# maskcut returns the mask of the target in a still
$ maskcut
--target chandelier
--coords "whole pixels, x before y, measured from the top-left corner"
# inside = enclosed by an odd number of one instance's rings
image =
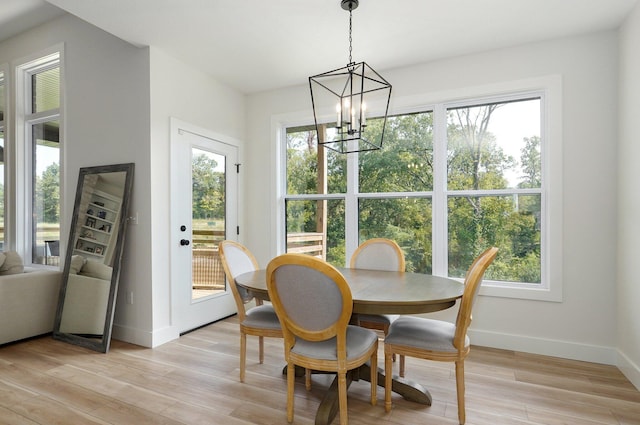
[[[352,13],[359,5],[359,0],[341,0],[341,8],[349,12],[349,61],[345,67],[337,69],[309,77],[312,104],[318,140],[318,144],[340,153],[347,153],[377,150],[382,147],[391,93],[391,85],[379,74],[365,62],[356,63],[352,61]],[[373,110],[384,111],[384,116],[376,116],[376,121],[380,120],[381,125],[369,126],[366,121]],[[327,119],[322,116],[335,116],[335,122],[326,124]]]

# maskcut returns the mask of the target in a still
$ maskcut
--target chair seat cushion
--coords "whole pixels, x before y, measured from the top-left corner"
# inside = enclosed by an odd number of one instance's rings
[[[399,315],[391,315],[385,314],[381,315],[359,314],[358,317],[358,321],[363,322],[377,323],[382,324],[389,325],[400,317]]]
[[[347,360],[359,357],[366,353],[377,340],[377,335],[374,331],[356,326],[349,325],[346,332],[347,348],[346,347]],[[315,341],[315,342],[303,340],[296,338],[296,342],[291,351],[299,355],[311,358],[326,360],[337,360],[337,356],[336,337],[323,341]]]
[[[280,322],[271,304],[253,307],[247,311],[245,319],[241,325],[253,328],[276,329],[281,329]]]
[[[424,350],[446,352],[457,352],[458,350],[454,347],[453,342],[456,328],[454,324],[442,321],[410,316],[402,316],[392,323],[385,338],[385,344],[389,344],[413,347]],[[468,336],[465,336],[465,348],[470,344]]]

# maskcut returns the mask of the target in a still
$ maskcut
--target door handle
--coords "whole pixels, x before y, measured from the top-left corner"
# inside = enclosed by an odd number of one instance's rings
[[[185,239],[181,239],[180,241],[180,245],[183,246],[188,246],[190,243],[190,241]]]

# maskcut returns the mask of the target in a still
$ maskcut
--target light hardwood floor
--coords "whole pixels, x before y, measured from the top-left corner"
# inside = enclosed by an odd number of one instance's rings
[[[113,340],[109,354],[101,354],[44,337],[0,347],[0,424],[83,424],[161,425],[166,424],[286,424],[286,379],[282,376],[283,365],[282,340],[265,339],[265,364],[258,364],[257,339],[249,337],[246,383],[240,383],[238,377],[239,334],[237,320],[233,317],[192,332],[155,349],[147,349]],[[640,424],[640,394],[615,367],[500,350],[473,347],[466,363],[467,425]],[[349,420],[352,425],[386,424],[391,425],[425,424],[450,425],[457,423],[454,370],[452,364],[428,362],[407,358],[407,376],[430,389],[434,400],[431,408],[393,397],[394,408],[388,415],[384,411],[382,386],[378,392],[378,407],[369,405],[369,382],[354,382],[349,389]],[[328,376],[314,376],[312,391],[306,392],[302,378],[297,382],[294,424],[312,424],[320,398],[330,381]]]

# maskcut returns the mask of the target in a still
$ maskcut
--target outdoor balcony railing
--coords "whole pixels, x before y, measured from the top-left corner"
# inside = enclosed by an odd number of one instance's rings
[[[218,251],[218,245],[224,238],[224,231],[206,230],[193,230],[192,269],[192,284],[194,290],[225,290],[225,279],[223,270]],[[324,233],[289,233],[287,236],[287,252],[296,252],[315,256],[326,260],[326,247]]]

